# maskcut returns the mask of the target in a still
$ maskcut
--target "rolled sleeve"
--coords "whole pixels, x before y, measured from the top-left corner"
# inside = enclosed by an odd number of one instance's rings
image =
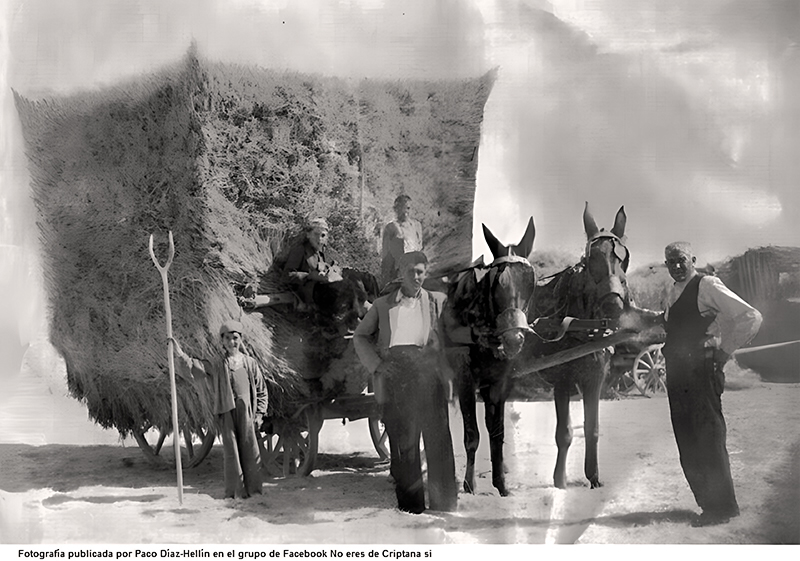
[[[712,313],[716,316],[711,328],[714,335],[719,336],[719,348],[728,354],[749,343],[759,331],[762,321],[761,313],[733,292],[719,278],[707,276],[700,285],[698,295],[698,307],[701,314]]]

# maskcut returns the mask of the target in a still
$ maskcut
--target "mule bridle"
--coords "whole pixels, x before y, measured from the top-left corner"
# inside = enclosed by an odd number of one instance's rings
[[[519,263],[529,266],[533,271],[533,265],[526,258],[514,255],[500,256],[494,260],[488,265],[489,270],[489,282],[490,292],[494,285],[497,275],[502,274],[497,270],[500,265],[512,263]],[[507,315],[516,314],[518,309],[527,317],[528,311],[535,294],[536,283],[534,281],[530,294],[521,308],[519,307],[510,306],[501,311],[494,317],[500,317],[505,314]],[[526,318],[525,326],[517,325],[521,321],[517,320],[515,325],[507,327],[504,331],[519,328],[530,330]],[[503,332],[497,332],[496,335],[499,335]]]
[[[550,315],[535,319],[531,326],[538,337],[547,342],[555,342],[561,340],[569,330],[582,331],[602,331],[612,328],[612,322],[606,318],[594,319],[584,319],[567,316],[566,311],[569,305],[569,287],[567,287],[564,298],[557,298],[556,309]],[[570,282],[574,275],[591,275],[588,271],[588,259],[594,244],[602,240],[610,239],[614,245],[614,254],[620,261],[624,271],[627,267],[630,254],[622,239],[613,233],[602,230],[591,237],[587,242],[584,256],[578,264],[569,267],[539,280],[539,282],[568,275],[566,282]],[[539,325],[556,322],[563,312],[564,316],[560,321],[553,337],[547,337],[535,330]],[[594,316],[601,304],[608,296],[619,297],[625,306],[629,306],[629,298],[625,295],[615,292],[610,292],[599,297],[595,303],[591,312]],[[564,282],[560,277],[554,290],[559,291],[558,283]],[[620,255],[620,249],[625,253]]]
[[[588,268],[588,260],[593,245],[598,242],[604,240],[611,240],[613,247],[613,253],[620,262],[624,274],[629,263],[630,253],[621,238],[613,233],[601,230],[587,241],[586,252],[583,261],[585,264],[585,268]],[[629,296],[626,290],[625,294],[615,292],[611,292],[604,294],[598,298],[594,306],[597,310],[603,302],[610,297],[619,297],[625,307],[629,306]],[[615,272],[613,276],[620,277]]]

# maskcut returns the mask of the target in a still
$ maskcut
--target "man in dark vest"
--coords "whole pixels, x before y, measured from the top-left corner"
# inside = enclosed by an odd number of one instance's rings
[[[684,474],[702,512],[693,522],[694,527],[724,523],[739,514],[726,446],[726,426],[721,407],[721,395],[724,389],[723,366],[736,349],[750,342],[757,333],[762,321],[761,314],[729,289],[717,277],[698,273],[695,269],[696,258],[688,242],[676,242],[665,247],[666,266],[675,283],[666,290],[664,305],[666,343],[663,349],[667,372],[666,380],[671,419]]]
[[[377,299],[355,330],[353,343],[360,360],[374,378],[376,399],[383,409],[383,417],[391,448],[391,474],[395,480],[398,509],[417,514],[425,510],[425,491],[421,466],[420,434],[424,441],[428,470],[428,492],[430,509],[441,511],[455,511],[457,506],[457,488],[452,440],[449,426],[447,396],[450,381],[444,374],[440,320],[446,298],[444,294],[423,289],[422,284],[427,274],[427,257],[421,252],[411,252],[404,255],[401,262],[402,285]]]

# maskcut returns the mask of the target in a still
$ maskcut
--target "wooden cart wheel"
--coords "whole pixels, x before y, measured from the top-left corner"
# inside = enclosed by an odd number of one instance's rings
[[[369,417],[369,431],[375,449],[381,460],[388,460],[390,457],[390,450],[388,444],[388,435],[386,432],[385,426],[379,418],[375,417]]]
[[[202,429],[198,432],[192,432],[185,428],[184,433],[184,445],[185,455],[182,455],[182,466],[188,468],[192,468],[197,466],[207,457],[213,446],[216,435],[215,431]],[[150,428],[132,432],[139,447],[148,458],[155,460],[163,460],[163,457],[159,455],[166,437],[172,432],[159,429],[154,429],[158,436],[155,444],[151,445],[146,435]],[[194,441],[196,436],[199,441],[199,447]]]
[[[631,372],[635,383],[642,395],[654,394],[657,392],[666,392],[665,378],[666,374],[665,360],[661,351],[663,344],[654,344],[643,350],[635,357]]]
[[[619,392],[626,395],[635,389],[638,389],[636,382],[633,376],[632,372],[626,371],[619,376],[618,381],[618,385],[617,387]]]
[[[319,407],[315,405],[308,405],[298,415],[290,419],[273,420],[271,432],[259,434],[259,446],[262,457],[262,465],[269,475],[280,477],[287,477],[291,475],[308,476],[313,471],[318,451],[319,435],[323,423],[323,419]]]
[[[629,363],[627,361],[623,362],[625,356],[620,353],[614,356],[612,360],[609,374],[604,381],[601,391],[601,396],[607,396],[617,398],[624,395],[629,395],[631,391],[639,391],[634,379],[632,372],[628,367]]]

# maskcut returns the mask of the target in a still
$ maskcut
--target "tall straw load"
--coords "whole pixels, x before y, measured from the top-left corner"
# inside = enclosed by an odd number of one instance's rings
[[[165,262],[167,231],[173,231],[176,252],[169,274],[174,335],[188,354],[205,358],[219,351],[218,327],[226,318],[241,318],[250,352],[258,359],[269,381],[271,412],[276,415],[288,413],[307,390],[302,371],[308,367],[288,345],[303,338],[284,310],[268,309],[260,314],[241,314],[233,287],[256,280],[264,292],[286,289],[276,270],[301,226],[311,215],[326,215],[331,226],[332,248],[340,264],[377,273],[381,226],[392,219],[392,202],[400,192],[410,195],[427,235],[426,250],[435,266],[445,268],[469,261],[476,166],[482,114],[495,74],[454,82],[359,82],[201,61],[192,50],[180,64],[102,91],[34,100],[15,95],[29,159],[50,312],[50,340],[66,360],[69,392],[87,405],[91,417],[104,428],[116,427],[123,436],[150,426],[163,428],[171,425],[162,286],[147,249],[149,236],[154,233],[156,257]],[[190,430],[209,427],[213,419],[207,387],[178,378],[179,417]]]

